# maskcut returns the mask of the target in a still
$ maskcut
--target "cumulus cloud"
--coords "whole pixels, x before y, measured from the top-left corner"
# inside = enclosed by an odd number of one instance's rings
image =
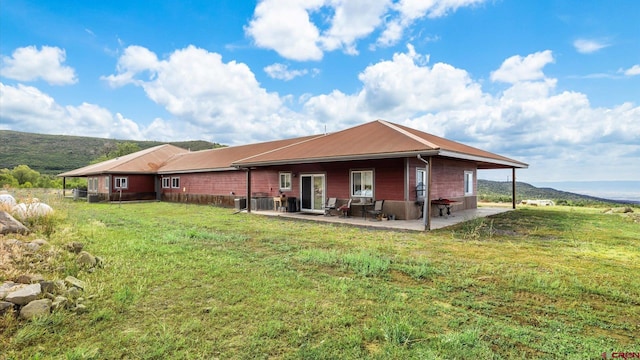
[[[309,70],[305,69],[299,70],[290,70],[287,65],[279,63],[274,63],[274,64],[267,66],[263,69],[268,76],[272,78],[287,81],[291,80],[299,76],[303,76],[309,73]],[[311,73],[316,74],[320,71],[317,69],[313,69]]]
[[[434,0],[430,1],[418,0],[401,0],[394,3],[392,7],[393,11],[389,14],[389,18],[382,33],[375,43],[380,46],[388,46],[395,45],[402,37],[405,30],[409,27],[417,20],[424,17],[432,19],[442,17],[455,12],[458,8],[479,5],[487,0]]]
[[[52,97],[36,88],[20,84],[13,86],[0,83],[0,119],[7,129],[17,128],[22,129],[37,129],[41,133],[76,135],[86,136],[90,134],[97,137],[114,138],[140,139],[144,138],[137,124],[132,120],[126,118],[120,114],[113,114],[108,110],[95,104],[83,103],[78,106],[63,106],[57,103]]]
[[[41,79],[52,85],[62,85],[75,84],[77,80],[74,69],[68,66],[63,65],[66,59],[66,51],[57,47],[43,46],[39,50],[34,46],[18,48],[13,52],[12,57],[2,56],[2,65],[0,68],[0,74],[4,77],[20,81],[34,81]]]
[[[544,75],[542,71],[543,67],[550,63],[555,62],[551,50],[546,50],[541,52],[537,52],[523,57],[519,55],[513,56],[505,60],[502,64],[499,69],[491,73],[491,80],[509,83],[513,84],[522,81],[538,80],[544,78]]]
[[[324,52],[339,50],[352,55],[358,54],[357,42],[382,29],[382,34],[376,42],[381,46],[388,46],[396,43],[401,39],[406,28],[410,27],[417,19],[425,17],[434,18],[445,16],[459,8],[481,3],[487,0],[436,0],[430,1],[412,0],[263,0],[256,7],[252,18],[244,31],[254,42],[256,46],[274,50],[284,58],[301,61],[322,59]],[[322,19],[314,22],[316,18]]]
[[[628,69],[623,71],[624,74],[628,76],[633,76],[640,75],[640,65],[637,64]]]
[[[596,52],[611,45],[606,42],[600,40],[588,39],[576,39],[573,43],[574,48],[580,53],[584,54],[588,54]]]

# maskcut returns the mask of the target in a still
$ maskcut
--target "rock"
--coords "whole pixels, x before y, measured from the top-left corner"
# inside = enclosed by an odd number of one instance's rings
[[[31,284],[39,282],[44,281],[44,278],[39,274],[24,274],[20,276],[16,279],[16,283],[23,284]]]
[[[82,267],[87,268],[91,268],[95,266],[97,262],[96,258],[88,252],[86,251],[81,251],[77,259],[77,263]]]
[[[612,208],[611,211],[613,213],[633,213],[633,209],[630,207],[615,207],[617,208]]]
[[[4,315],[5,313],[10,311],[13,309],[14,305],[13,303],[4,301],[0,301],[0,316]]]
[[[39,282],[41,286],[41,291],[44,293],[52,293],[55,291],[55,287],[54,282],[41,280]]]
[[[39,246],[43,246],[48,245],[48,242],[46,240],[42,239],[37,239],[32,241],[31,242],[31,243],[35,243],[39,245]]]
[[[81,252],[84,246],[82,243],[78,242],[72,242],[65,245],[65,246],[68,251],[78,254]]]
[[[40,249],[40,245],[37,244],[37,243],[29,242],[31,243],[26,243],[22,246],[28,250],[32,252],[36,252]]]
[[[86,313],[88,310],[86,306],[82,304],[78,304],[73,310],[76,314],[79,314]]]
[[[21,203],[14,206],[12,210],[13,214],[19,219],[24,220],[34,218],[43,217],[48,215],[53,214],[53,209],[49,205],[35,201],[36,199],[30,203]]]
[[[5,206],[9,208],[11,208],[17,204],[15,198],[11,195],[5,192],[1,193],[0,194],[0,206],[4,205]]]
[[[75,287],[81,290],[84,290],[85,284],[84,282],[72,276],[67,276],[65,279],[65,283],[70,286]]]
[[[52,310],[55,310],[62,309],[68,306],[69,302],[69,301],[66,297],[60,296],[56,296],[53,301],[52,304]]]
[[[23,244],[20,240],[14,239],[11,239],[4,241],[4,246],[5,248],[9,248],[15,246],[22,246]]]
[[[26,305],[21,308],[20,313],[20,317],[26,319],[30,319],[36,316],[50,314],[51,311],[52,301],[48,299],[43,299],[39,300],[35,300],[30,302]]]
[[[8,293],[11,288],[17,285],[17,284],[11,281],[6,281],[0,285],[0,300],[4,299]]]
[[[96,262],[96,266],[102,267],[104,262],[104,259],[102,257],[96,256],[95,255]]]
[[[11,288],[5,298],[5,301],[11,302],[18,305],[23,305],[28,303],[36,299],[41,293],[41,287],[39,283],[34,284],[23,285],[18,285]]]
[[[22,234],[29,234],[29,229],[11,215],[5,211],[0,211],[0,234],[4,235],[9,234],[15,233]]]
[[[68,289],[66,293],[67,297],[74,299],[79,297],[81,294],[81,290],[75,287],[70,287],[72,288]]]

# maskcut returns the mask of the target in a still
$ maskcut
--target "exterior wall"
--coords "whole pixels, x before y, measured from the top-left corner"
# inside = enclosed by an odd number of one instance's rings
[[[432,178],[431,199],[445,198],[451,200],[461,202],[462,204],[451,206],[452,211],[477,208],[477,168],[476,164],[472,162],[455,160],[440,158],[434,158],[432,162]],[[464,190],[464,175],[465,171],[471,171],[473,174],[473,191],[471,195],[465,195]],[[432,206],[432,215],[438,215],[439,210],[436,206]]]

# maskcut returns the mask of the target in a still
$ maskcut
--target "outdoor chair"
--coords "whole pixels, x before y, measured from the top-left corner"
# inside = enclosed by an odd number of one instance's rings
[[[336,210],[336,204],[337,198],[328,198],[327,202],[325,206],[325,216],[330,216],[332,210]]]
[[[351,207],[352,199],[349,199],[347,203],[339,207],[337,210],[342,213],[343,217],[348,217],[348,212],[349,212]]]
[[[376,200],[374,203],[374,207],[372,210],[368,210],[367,213],[372,215],[374,219],[377,219],[382,213],[383,206],[384,200]]]

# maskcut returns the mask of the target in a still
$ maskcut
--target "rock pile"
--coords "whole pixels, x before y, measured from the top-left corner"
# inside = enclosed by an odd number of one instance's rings
[[[39,274],[23,273],[14,277],[12,281],[6,281],[0,284],[0,316],[8,312],[15,312],[20,318],[27,319],[65,309],[70,310],[78,314],[86,312],[87,308],[86,304],[93,296],[83,297],[86,287],[86,282],[72,276],[68,276],[64,279],[56,279],[48,280]],[[71,243],[66,246],[68,250],[76,254],[76,262],[84,270],[90,272],[102,265],[102,259],[93,255],[86,251],[76,251],[76,249],[83,249],[83,245],[79,243]],[[27,243],[13,239],[2,241],[0,248],[8,253],[17,253],[12,247],[19,247],[31,253],[39,252],[40,248],[49,245],[45,240],[36,240]]]

